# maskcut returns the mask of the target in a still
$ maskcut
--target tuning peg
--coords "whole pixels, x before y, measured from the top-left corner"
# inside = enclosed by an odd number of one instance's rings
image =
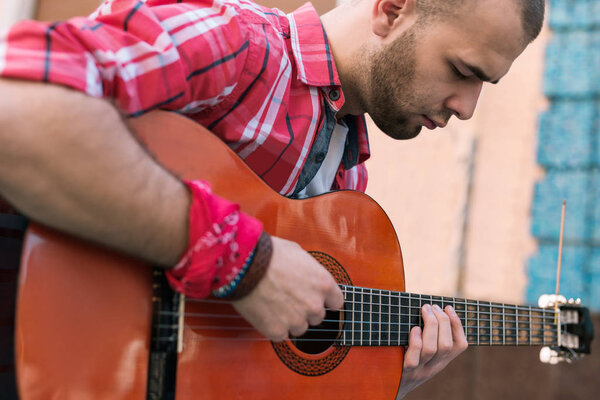
[[[568,302],[567,301],[565,297],[561,295],[553,295],[555,294],[550,295],[544,294],[539,297],[538,302],[539,307],[544,308],[549,308],[553,307],[556,303],[560,304],[564,304]]]
[[[581,299],[579,298],[577,298],[575,302],[578,306],[579,305],[581,304]]]
[[[560,356],[558,352],[554,350],[549,347],[544,347],[540,350],[539,357],[541,362],[553,365],[558,364],[558,362],[563,361],[564,361],[564,358]]]

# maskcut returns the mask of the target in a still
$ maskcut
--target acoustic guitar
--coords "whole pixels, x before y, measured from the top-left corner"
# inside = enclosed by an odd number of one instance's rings
[[[576,358],[589,352],[593,333],[587,309],[574,302],[561,301],[557,313],[552,298],[546,308],[493,303],[485,301],[405,293],[401,250],[391,223],[377,203],[360,192],[340,191],[302,200],[291,200],[274,192],[244,164],[240,158],[211,133],[190,120],[172,113],[154,112],[129,122],[141,141],[158,161],[183,178],[208,180],[217,194],[241,204],[242,210],[262,220],[268,233],[298,242],[331,272],[339,283],[346,300],[342,311],[329,311],[322,325],[311,328],[306,335],[279,343],[268,341],[245,322],[227,302],[214,299],[197,300],[185,299],[169,289],[160,270],[121,255],[32,223],[25,239],[19,283],[16,329],[16,361],[19,392],[22,399],[195,399],[394,399],[400,382],[404,347],[411,327],[422,324],[419,311],[422,304],[451,305],[458,311],[470,345],[547,346],[552,360]]]

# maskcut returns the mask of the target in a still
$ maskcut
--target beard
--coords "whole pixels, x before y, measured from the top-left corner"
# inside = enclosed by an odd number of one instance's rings
[[[394,139],[410,139],[416,137],[420,132],[422,127],[418,120],[421,113],[414,111],[426,96],[418,91],[415,82],[416,66],[415,53],[417,33],[415,25],[382,50],[372,52],[370,67],[366,69],[367,73],[366,81],[368,85],[362,93],[366,93],[365,108],[378,128]]]

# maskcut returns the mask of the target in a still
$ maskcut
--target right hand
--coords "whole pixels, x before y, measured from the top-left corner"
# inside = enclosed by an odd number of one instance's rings
[[[298,336],[304,334],[310,325],[314,326],[320,324],[325,316],[325,308],[340,309],[343,305],[343,296],[341,290],[336,282],[326,269],[296,243],[272,236],[273,252],[269,267],[264,277],[251,293],[242,299],[232,303],[237,312],[259,331],[269,339],[278,342],[285,340],[289,335]]]

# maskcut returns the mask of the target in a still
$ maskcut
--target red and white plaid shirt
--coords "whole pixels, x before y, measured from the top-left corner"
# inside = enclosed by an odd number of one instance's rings
[[[330,135],[335,125],[332,116],[344,105],[344,96],[326,35],[316,11],[309,3],[289,15],[257,5],[249,0],[106,0],[89,18],[74,18],[64,22],[50,23],[23,20],[0,37],[0,76],[42,81],[65,85],[93,96],[114,98],[124,115],[136,116],[157,108],[177,111],[197,121],[225,141],[264,180],[277,192],[289,196],[299,191],[312,174],[305,174],[298,186],[303,169],[315,171],[323,155],[308,157],[317,136]],[[370,156],[364,117],[345,117],[348,132],[343,157],[331,189],[366,190],[367,177],[364,161]],[[223,219],[217,216],[194,227],[197,237]],[[240,243],[257,240],[256,225],[252,229],[237,232]],[[225,207],[223,201],[214,196],[212,211]],[[224,253],[206,261],[220,266]],[[239,254],[242,263],[247,254]],[[232,270],[240,268],[239,260]]]
[[[24,21],[12,27],[6,36],[0,39],[0,75],[63,84],[82,91],[92,96],[114,98],[124,115],[135,116],[157,108],[180,111],[208,128],[233,148],[257,174],[282,195],[292,195],[313,142],[323,123],[325,102],[336,112],[343,105],[344,99],[335,65],[324,30],[314,8],[308,3],[288,16],[276,9],[268,9],[247,0],[147,0],[107,0],[88,18],[77,18],[52,24],[33,21]],[[350,125],[349,142],[332,189],[366,190],[367,177],[364,162],[369,155],[365,124],[362,115]]]

